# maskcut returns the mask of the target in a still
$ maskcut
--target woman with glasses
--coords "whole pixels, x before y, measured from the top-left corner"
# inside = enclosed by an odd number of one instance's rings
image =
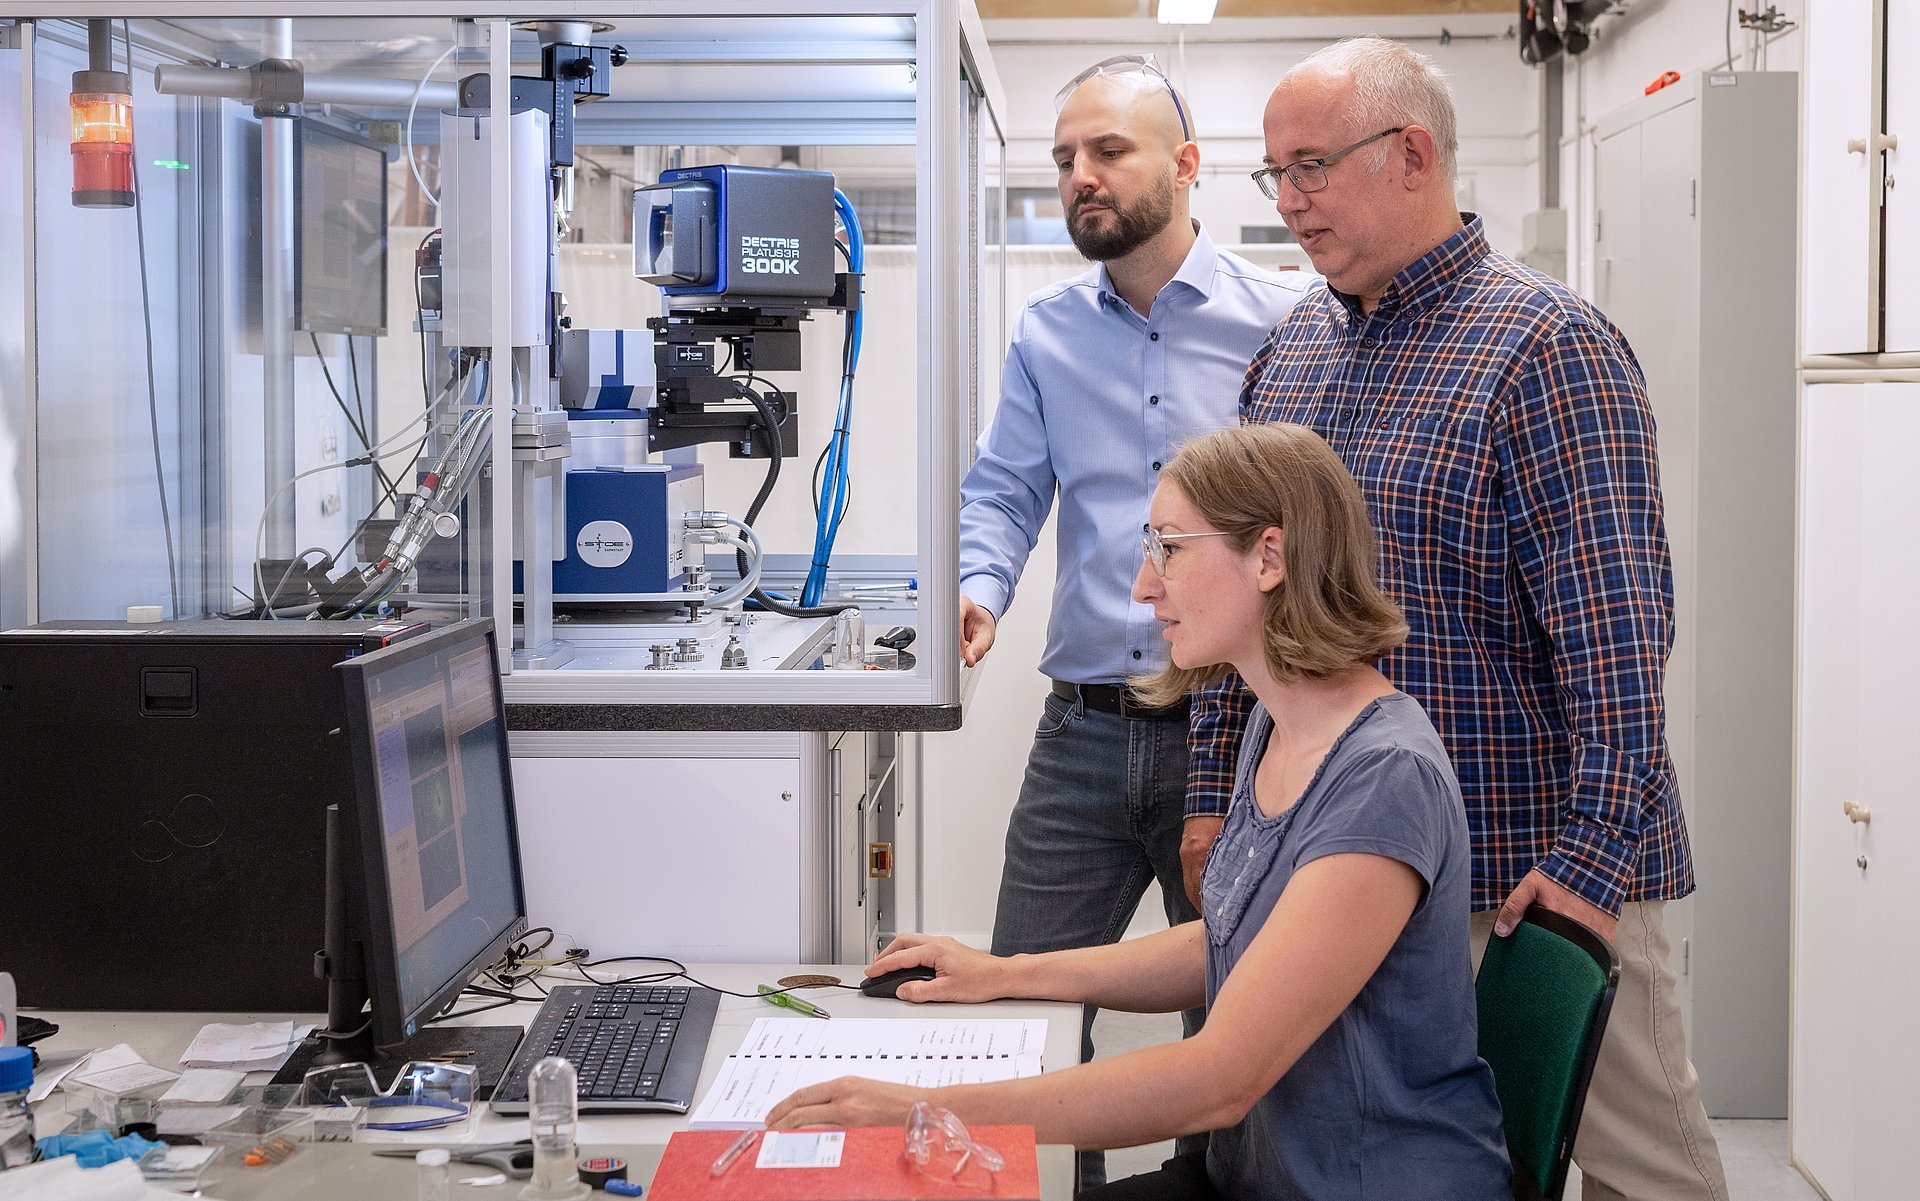
[[[1335,453],[1305,427],[1277,424],[1220,431],[1187,444],[1167,466],[1153,500],[1135,596],[1153,605],[1171,652],[1171,666],[1135,686],[1145,704],[1161,704],[1237,672],[1260,700],[1243,745],[1231,809],[1203,876],[1204,921],[1112,946],[997,959],[947,939],[903,934],[868,969],[873,974],[925,964],[937,978],[900,987],[903,1000],[975,1002],[1004,997],[1059,999],[1139,1012],[1173,1011],[1206,999],[1207,1023],[1193,1038],[1029,1079],[931,1091],[847,1078],[800,1091],[773,1109],[768,1126],[896,1124],[919,1098],[948,1107],[967,1123],[1032,1123],[1040,1140],[1111,1149],[1212,1129],[1211,1150],[1082,1195],[1101,1198],[1443,1198],[1482,1201],[1509,1196],[1509,1173],[1491,1072],[1479,1057],[1468,941],[1470,849],[1458,784],[1428,716],[1371,665],[1406,637],[1406,623],[1378,587],[1375,538],[1361,494]]]

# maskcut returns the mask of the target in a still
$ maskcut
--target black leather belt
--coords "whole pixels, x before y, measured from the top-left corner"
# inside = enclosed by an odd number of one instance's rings
[[[1157,707],[1143,706],[1133,701],[1131,691],[1123,686],[1099,684],[1075,684],[1054,680],[1051,684],[1052,694],[1066,700],[1083,702],[1087,708],[1136,720],[1187,722],[1191,704],[1185,700],[1172,705]]]

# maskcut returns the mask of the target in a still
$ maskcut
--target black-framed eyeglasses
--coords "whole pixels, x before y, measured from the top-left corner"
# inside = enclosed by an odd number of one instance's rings
[[[1153,564],[1157,574],[1164,577],[1167,565],[1169,551],[1182,540],[1218,536],[1225,536],[1226,531],[1211,531],[1181,534],[1162,534],[1159,530],[1149,527],[1142,538],[1142,548],[1145,559]]]
[[[1280,196],[1279,177],[1284,174],[1300,193],[1314,193],[1327,187],[1326,169],[1348,155],[1382,138],[1404,132],[1405,126],[1390,129],[1363,139],[1325,156],[1304,159],[1281,166],[1268,167],[1252,172],[1250,176],[1269,200],[1278,200]]]
[[[1170,80],[1158,67],[1155,57],[1150,53],[1130,53],[1111,57],[1093,65],[1079,73],[1056,93],[1055,102],[1056,114],[1062,110],[1067,100],[1078,87],[1090,79],[1100,75],[1116,76],[1134,73],[1144,73],[1158,79],[1165,87],[1173,103],[1181,125],[1183,142],[1192,141],[1191,132],[1183,106]]]

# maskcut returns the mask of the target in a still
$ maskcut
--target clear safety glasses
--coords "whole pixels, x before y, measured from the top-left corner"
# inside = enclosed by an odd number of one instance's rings
[[[465,1120],[471,1111],[474,1095],[475,1069],[470,1065],[412,1061],[403,1064],[390,1087],[380,1090],[369,1064],[353,1063],[316,1067],[307,1071],[302,1082],[302,1104],[314,1106],[362,1106],[366,1112],[359,1125],[372,1130],[422,1130],[448,1126]]]
[[[1176,91],[1168,78],[1158,67],[1154,56],[1149,53],[1135,53],[1114,56],[1083,70],[1058,91],[1055,98],[1056,113],[1060,112],[1073,92],[1086,81],[1100,75],[1145,74],[1157,79],[1164,85],[1173,103],[1180,122],[1183,141],[1192,141],[1191,131],[1184,108]]]
[[[1170,548],[1168,544],[1188,539],[1221,536],[1225,535],[1225,531],[1213,531],[1183,534],[1166,535],[1153,528],[1148,528],[1142,539],[1143,552],[1147,560],[1153,564],[1157,574],[1164,577]]]

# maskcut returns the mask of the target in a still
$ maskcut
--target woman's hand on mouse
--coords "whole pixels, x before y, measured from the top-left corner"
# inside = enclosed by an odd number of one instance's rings
[[[774,1106],[768,1113],[764,1123],[768,1129],[792,1129],[809,1126],[842,1128],[865,1126],[902,1126],[914,1102],[928,1097],[928,1090],[856,1077],[842,1077],[798,1090]]]
[[[895,994],[899,999],[914,1002],[984,1002],[1010,995],[1004,987],[1008,961],[970,947],[949,937],[906,932],[896,937],[865,971],[869,977],[916,966],[931,967],[936,973],[936,979],[902,983]]]

